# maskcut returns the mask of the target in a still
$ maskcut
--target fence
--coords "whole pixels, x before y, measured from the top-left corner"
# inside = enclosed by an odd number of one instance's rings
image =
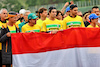
[[[92,6],[97,5],[99,6],[100,4],[100,0],[90,0],[86,1],[77,1],[73,2],[79,7],[79,11],[80,9],[83,13],[85,11],[83,10],[88,10],[92,8]],[[56,10],[61,10],[65,3],[58,3],[60,4],[55,4],[43,5],[34,6],[30,6],[28,9],[32,11],[33,12],[34,12],[40,8],[40,7],[44,7],[48,9],[50,6],[54,6],[58,9]]]

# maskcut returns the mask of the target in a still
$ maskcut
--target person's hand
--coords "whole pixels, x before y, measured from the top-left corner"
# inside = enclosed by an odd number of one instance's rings
[[[7,37],[11,37],[11,33],[9,32],[5,35],[7,35]]]
[[[29,31],[34,33],[36,32],[34,31]]]
[[[63,31],[63,29],[62,29],[58,31]]]
[[[53,29],[52,34],[56,34],[58,31],[59,30],[54,30]]]
[[[72,1],[70,1],[71,4],[70,5],[74,4],[74,2]]]
[[[69,4],[69,2],[66,2],[64,6],[65,7],[67,7]]]

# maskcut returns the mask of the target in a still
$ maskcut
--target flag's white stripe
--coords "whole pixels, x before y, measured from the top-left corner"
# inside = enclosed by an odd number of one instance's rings
[[[100,52],[100,46],[99,48],[95,47],[97,48],[76,48],[68,49],[60,50],[45,52],[41,53],[37,53],[21,54],[13,55],[13,66],[16,67],[100,67],[100,54],[99,50]]]

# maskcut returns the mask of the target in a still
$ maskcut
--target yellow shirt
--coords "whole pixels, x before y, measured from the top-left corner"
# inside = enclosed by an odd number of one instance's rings
[[[79,16],[75,16],[77,17],[73,18],[69,16],[68,15],[65,19],[64,17],[63,24],[63,29],[66,29],[72,27],[85,27],[84,24],[83,19]]]
[[[2,25],[6,24],[4,22],[3,24],[0,20],[0,30],[2,26]]]
[[[40,31],[49,32],[55,30],[61,30],[62,29],[62,25],[60,21],[56,19],[54,21],[49,19],[47,19],[43,22],[42,26],[42,30]]]
[[[63,20],[57,20],[60,21],[63,26]]]
[[[11,33],[16,33],[16,29],[15,25],[11,26],[7,25],[10,32]]]
[[[99,28],[99,26],[97,24],[96,27],[94,27],[91,25],[86,26],[89,28]]]
[[[43,20],[39,19],[40,20],[37,20],[36,24],[38,24],[41,28],[42,26]]]
[[[36,32],[40,32],[41,30],[40,26],[36,24],[33,26],[29,26],[28,23],[26,24],[22,27],[22,31],[23,33],[27,33],[32,31]]]
[[[15,24],[18,26],[21,22],[19,19]]]

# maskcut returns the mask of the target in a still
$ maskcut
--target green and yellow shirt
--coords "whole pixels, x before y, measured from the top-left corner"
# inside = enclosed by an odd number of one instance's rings
[[[41,30],[40,26],[36,24],[33,26],[29,26],[28,23],[23,26],[22,27],[22,31],[23,33],[27,33],[32,31],[37,32],[41,32]]]
[[[63,29],[67,29],[71,27],[85,27],[84,24],[83,19],[79,16],[77,16],[74,18],[70,16],[66,16],[68,17],[64,18],[63,23]]]
[[[49,32],[55,30],[61,30],[62,28],[62,24],[59,20],[55,19],[55,20],[46,19],[43,23],[42,26],[42,30],[40,31]]]

